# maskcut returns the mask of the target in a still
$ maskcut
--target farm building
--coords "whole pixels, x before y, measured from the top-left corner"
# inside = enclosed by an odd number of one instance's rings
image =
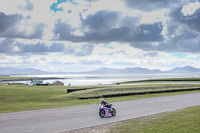
[[[64,86],[64,83],[60,81],[55,81],[51,84],[54,86]]]

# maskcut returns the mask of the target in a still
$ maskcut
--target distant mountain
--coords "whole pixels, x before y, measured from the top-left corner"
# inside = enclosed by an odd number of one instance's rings
[[[18,69],[10,67],[0,67],[0,74],[23,74],[21,75],[26,74],[47,74],[51,72],[45,71],[44,71],[36,69],[31,68],[23,69]]]
[[[160,73],[162,72],[158,69],[154,69],[152,70],[145,68],[137,67],[135,68],[127,68],[123,69],[123,72],[126,73]]]
[[[185,73],[196,72],[200,72],[200,69],[189,66],[184,66],[186,67],[177,67],[171,70],[167,71],[162,71],[158,69],[154,69],[152,70],[145,68],[138,67],[132,68],[118,69],[106,68],[102,68],[94,71],[80,72],[54,72],[44,71],[37,69],[30,68],[24,69],[18,69],[10,67],[0,67],[0,75],[15,75],[19,74],[23,75],[28,74],[76,74],[80,73],[84,74],[88,74],[95,73],[93,74],[110,73],[116,73],[133,74],[142,74],[159,73]]]
[[[184,66],[186,67],[177,67],[171,70],[167,71],[162,71],[158,69],[154,69],[152,70],[145,68],[138,67],[134,68],[117,69],[107,68],[102,68],[95,71],[86,72],[89,73],[124,73],[128,74],[126,73],[135,74],[143,74],[158,73],[185,73],[196,72],[200,72],[200,69],[189,66]]]
[[[119,73],[121,69],[117,69],[107,68],[100,68],[100,69],[92,71],[84,72],[82,73]]]
[[[132,68],[118,69],[107,68],[103,68],[93,71],[88,72],[91,73],[131,73],[129,74],[133,73],[135,74],[144,73],[161,73],[161,71],[157,69],[151,70],[150,70],[146,68],[145,68],[135,67],[137,68]]]
[[[171,73],[183,73],[196,72],[200,72],[200,69],[189,66],[184,66],[186,67],[177,67],[171,70],[167,71],[164,72]]]

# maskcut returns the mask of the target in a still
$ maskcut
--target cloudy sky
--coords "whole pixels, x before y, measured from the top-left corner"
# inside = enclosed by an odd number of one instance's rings
[[[200,0],[107,0],[2,0],[0,3],[0,67],[33,68],[50,71],[62,71],[71,72],[94,70],[104,67],[114,68],[141,67],[152,69],[168,70],[176,67],[191,66],[200,68]]]

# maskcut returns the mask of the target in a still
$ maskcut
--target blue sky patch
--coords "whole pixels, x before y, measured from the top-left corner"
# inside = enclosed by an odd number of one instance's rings
[[[185,59],[183,58],[195,60],[200,60],[200,56],[194,56],[190,57],[189,55],[191,54],[179,53],[175,53],[173,54],[172,55],[172,56],[180,59]]]
[[[73,10],[68,10],[68,13],[71,13],[72,11]]]
[[[103,47],[110,49],[116,49],[114,47],[108,44],[104,44]]]
[[[179,53],[174,53],[173,56],[179,58],[183,58],[189,54]]]
[[[57,0],[57,3],[53,3],[50,8],[52,10],[55,12],[59,11],[63,11],[63,9],[62,8],[58,8],[58,6],[60,3],[64,3],[69,2],[72,4],[76,5],[77,7],[78,3],[76,1],[72,0]],[[73,10],[68,10],[68,13],[71,13],[72,11]]]
[[[53,3],[50,8],[52,10],[55,12],[59,11],[63,11],[63,9],[62,8],[58,8],[57,6],[58,4],[57,3]]]

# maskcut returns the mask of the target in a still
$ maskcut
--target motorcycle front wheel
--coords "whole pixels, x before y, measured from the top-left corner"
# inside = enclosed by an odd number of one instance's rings
[[[112,107],[111,115],[114,116],[116,115],[116,110],[113,108]]]
[[[105,112],[102,108],[99,112],[99,115],[102,119],[105,115]]]

